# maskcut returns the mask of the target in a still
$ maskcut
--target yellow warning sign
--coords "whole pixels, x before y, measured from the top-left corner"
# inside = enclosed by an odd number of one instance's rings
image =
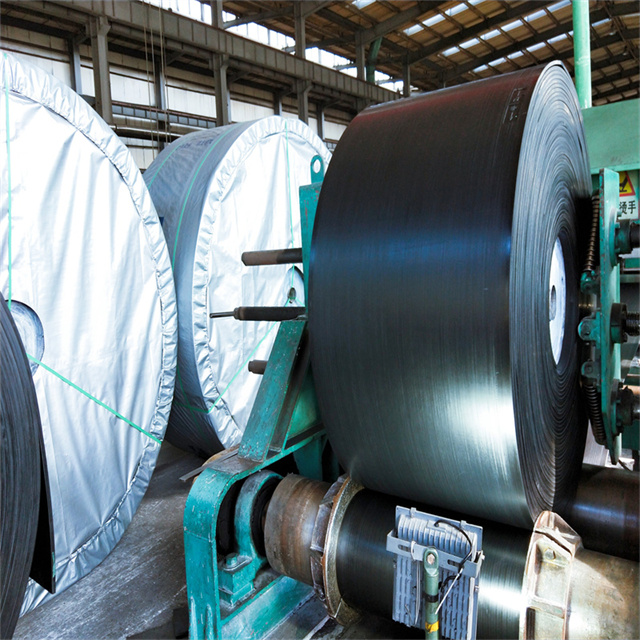
[[[635,190],[633,185],[628,171],[622,171],[619,175],[619,193],[620,197],[629,196],[635,196]]]

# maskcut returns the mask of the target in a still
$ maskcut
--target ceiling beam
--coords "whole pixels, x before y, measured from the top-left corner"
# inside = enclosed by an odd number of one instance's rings
[[[568,33],[573,27],[572,20],[565,22],[507,46],[463,64],[457,65],[445,73],[445,80],[448,82],[480,66],[490,63],[494,60],[501,58],[543,42],[562,34]],[[616,10],[633,12],[637,11],[638,2],[622,2],[614,6]],[[599,10],[591,14],[591,18],[594,22],[608,17],[604,10]],[[632,36],[633,30],[629,29],[622,33],[617,38],[637,37],[637,33]]]
[[[640,70],[637,66],[633,66],[628,69],[625,69],[615,74],[603,77],[592,81],[592,86],[598,86],[606,84],[615,82],[622,79],[631,78],[640,74]]]
[[[379,38],[399,29],[406,24],[416,19],[420,16],[432,10],[445,3],[448,0],[440,1],[419,1],[414,5],[371,27],[362,30],[361,40],[364,45],[368,44]]]
[[[637,93],[640,88],[640,81],[636,80],[634,81],[630,81],[627,85],[620,87],[616,87],[606,91],[602,92],[597,92],[593,97],[593,99],[602,99],[609,98],[615,96],[620,95],[634,89]]]
[[[506,22],[512,21],[520,17],[538,10],[548,4],[550,4],[550,0],[531,0],[520,5],[514,6],[509,8],[497,15],[483,20],[477,24],[466,28],[459,32],[450,36],[440,39],[436,42],[424,47],[419,50],[409,53],[409,63],[414,64],[420,62],[429,56],[433,55],[446,50],[453,46],[458,45],[462,40],[467,41]]]
[[[234,26],[238,26],[254,22],[261,22],[286,16],[293,14],[293,5],[291,5],[281,9],[254,13],[246,14],[235,19],[224,22],[224,28],[226,29]]]

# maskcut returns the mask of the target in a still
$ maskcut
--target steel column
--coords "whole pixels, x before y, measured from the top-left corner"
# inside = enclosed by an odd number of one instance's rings
[[[224,29],[224,24],[222,8],[222,0],[209,0],[212,12],[212,26],[219,29]]]
[[[296,81],[296,91],[298,103],[298,118],[307,124],[309,123],[309,102],[308,98],[311,87],[311,83],[303,80]]]
[[[228,56],[221,54],[213,54],[212,61],[214,76],[217,126],[223,126],[231,123],[230,106],[230,97],[227,80],[227,73],[229,61]]]
[[[300,58],[305,58],[306,54],[306,38],[305,19],[303,11],[304,7],[303,2],[295,2],[294,5],[295,50],[295,55]]]
[[[325,138],[324,128],[325,126],[325,108],[323,103],[317,103],[316,107],[317,129],[317,134],[323,141]]]
[[[107,34],[110,28],[108,20],[104,16],[100,16],[90,20],[90,32],[92,49],[93,69],[95,93],[95,108],[99,115],[109,124],[113,124],[112,104],[109,71]]]
[[[589,0],[573,0],[572,4],[573,16],[574,38],[575,82],[581,109],[592,107],[591,75],[590,56],[590,32],[589,9]]]
[[[407,57],[403,63],[403,97],[410,97],[411,93],[411,66],[409,61]]]
[[[82,91],[81,64],[79,49],[79,42],[77,38],[70,38],[68,41],[71,87],[77,93],[81,95]]]
[[[356,32],[355,40],[356,58],[357,77],[359,81],[360,80],[365,81],[366,68],[365,45],[361,36],[360,32]]]

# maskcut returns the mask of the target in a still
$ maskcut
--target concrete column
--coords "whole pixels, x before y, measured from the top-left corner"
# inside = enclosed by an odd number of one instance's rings
[[[411,93],[411,68],[408,60],[405,60],[403,64],[403,97],[410,97]]]
[[[325,107],[323,103],[317,103],[316,107],[317,129],[317,133],[319,137],[323,140],[325,139],[325,134],[324,130],[325,120],[324,115],[325,111]]]
[[[306,40],[305,19],[303,11],[304,7],[304,3],[299,1],[294,3],[294,16],[295,38],[295,54],[297,57],[304,58],[306,57]]]
[[[227,81],[228,61],[228,57],[221,54],[213,54],[212,59],[215,87],[216,112],[217,126],[223,126],[231,123],[230,104],[230,96]]]
[[[68,45],[70,68],[71,87],[77,93],[81,95],[82,91],[81,60],[80,58],[79,47],[80,41],[76,38],[72,38],[68,40]]]
[[[311,83],[304,80],[298,80],[296,83],[296,92],[298,103],[298,118],[307,124],[309,123],[309,102],[308,97],[311,87]]]
[[[224,29],[224,23],[222,9],[222,0],[209,0],[212,12],[212,24],[215,28]]]
[[[362,40],[362,35],[358,32],[356,32],[355,45],[356,53],[356,57],[357,79],[364,81],[366,78],[366,67],[365,46]]]
[[[107,33],[109,32],[110,26],[104,15],[91,19],[90,26],[90,33],[92,49],[93,70],[95,93],[95,109],[104,120],[109,124],[113,124],[112,102],[109,73],[108,52]]]

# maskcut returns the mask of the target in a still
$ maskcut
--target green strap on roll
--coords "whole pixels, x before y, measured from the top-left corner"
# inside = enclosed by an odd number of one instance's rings
[[[35,363],[61,380],[103,408],[107,410],[117,417],[125,422],[157,443],[161,444],[162,440],[152,434],[136,424],[109,406],[62,375],[50,367],[31,355],[27,354],[28,359]]]

